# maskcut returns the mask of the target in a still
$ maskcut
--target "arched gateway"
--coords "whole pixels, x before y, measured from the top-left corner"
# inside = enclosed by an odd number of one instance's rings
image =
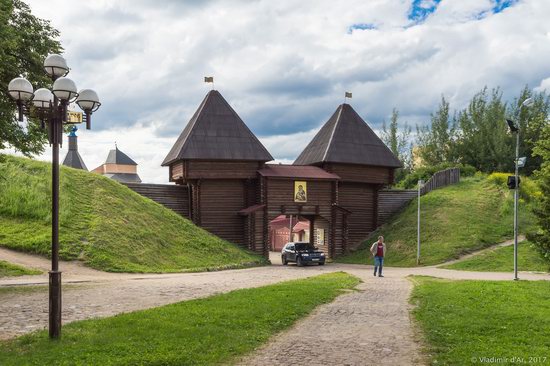
[[[392,183],[394,169],[400,167],[400,162],[353,109],[350,105],[342,103],[292,165],[266,164],[274,159],[218,91],[212,90],[207,95],[181,134],[162,164],[169,167],[170,181],[188,188],[189,217],[194,223],[227,240],[268,256],[269,249],[269,223],[282,215],[289,215],[297,220],[309,221],[309,239],[333,257],[345,252],[350,245],[357,244],[376,228],[378,190],[384,186]]]

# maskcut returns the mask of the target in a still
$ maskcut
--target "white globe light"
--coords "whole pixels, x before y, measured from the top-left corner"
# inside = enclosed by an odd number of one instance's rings
[[[51,54],[45,59],[44,64],[44,68],[48,75],[54,77],[58,77],[65,76],[69,71],[66,61],[61,55],[55,54]]]
[[[33,88],[30,82],[24,78],[19,77],[10,81],[8,88],[9,93],[11,97],[18,101],[27,101],[31,99],[33,95]]]
[[[43,88],[39,88],[41,89],[36,90],[32,102],[35,107],[43,109],[48,108],[53,101],[54,97],[52,93],[49,89]]]
[[[62,100],[67,101],[71,100],[78,96],[77,88],[74,82],[70,78],[64,77],[60,77],[54,82],[52,90],[54,95],[58,98]]]
[[[97,94],[94,90],[90,89],[84,89],[79,92],[76,102],[82,110],[87,111],[94,111],[98,109],[101,104]]]

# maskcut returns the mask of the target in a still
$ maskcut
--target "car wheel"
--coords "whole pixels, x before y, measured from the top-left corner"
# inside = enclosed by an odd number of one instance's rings
[[[301,257],[297,257],[297,258],[296,262],[297,266],[302,267],[304,265],[302,261]]]
[[[287,261],[285,256],[283,256],[281,257],[282,263],[283,265],[287,265],[288,263],[288,261]]]
[[[320,266],[325,265],[325,262],[319,262],[319,264]]]

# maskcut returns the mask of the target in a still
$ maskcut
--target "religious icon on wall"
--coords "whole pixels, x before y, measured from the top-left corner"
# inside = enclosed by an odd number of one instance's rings
[[[303,181],[295,181],[294,194],[294,202],[307,202],[307,182]]]

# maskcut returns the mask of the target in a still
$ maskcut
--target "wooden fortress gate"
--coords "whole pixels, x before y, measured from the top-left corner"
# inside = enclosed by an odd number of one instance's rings
[[[349,104],[342,104],[303,151],[293,165],[265,164],[274,159],[218,91],[212,90],[206,96],[161,165],[169,167],[170,181],[187,187],[188,216],[194,223],[227,240],[267,256],[269,251],[268,234],[269,222],[280,215],[296,215],[310,220],[310,240],[332,257],[343,253],[366,238],[377,226],[377,202],[379,189],[393,182],[393,171],[401,164]]]

